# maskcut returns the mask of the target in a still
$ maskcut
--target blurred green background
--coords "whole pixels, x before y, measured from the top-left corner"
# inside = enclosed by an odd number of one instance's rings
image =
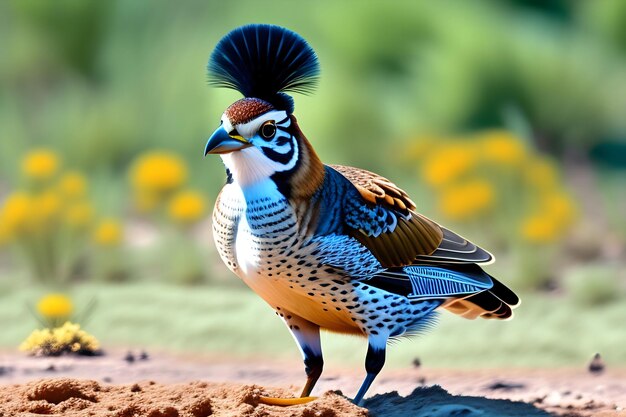
[[[598,351],[611,363],[626,366],[626,287],[626,2],[619,0],[575,1],[328,1],[306,2],[280,1],[140,1],[18,0],[0,2],[0,329],[0,349],[15,349],[37,325],[37,301],[48,292],[62,292],[72,297],[72,316],[107,347],[141,346],[179,351],[299,357],[290,335],[268,307],[222,266],[210,238],[210,210],[226,175],[218,158],[203,158],[203,146],[226,107],[240,96],[235,92],[207,87],[205,65],[217,41],[231,29],[246,23],[273,23],[301,33],[318,53],[323,73],[315,95],[295,97],[299,124],[325,162],[358,166],[387,176],[411,194],[421,212],[491,250],[499,261],[487,269],[521,294],[524,302],[512,323],[468,322],[444,312],[439,328],[415,341],[405,341],[390,349],[389,364],[407,367],[417,355],[426,366],[582,366]],[[326,336],[328,359],[362,363],[352,352],[366,347],[362,341],[340,336]],[[97,305],[86,318],[82,313],[93,300]]]

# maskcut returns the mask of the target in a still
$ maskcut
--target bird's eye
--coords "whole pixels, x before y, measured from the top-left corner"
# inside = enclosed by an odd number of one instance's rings
[[[259,132],[260,132],[261,137],[265,139],[266,140],[272,139],[275,135],[276,131],[276,127],[274,121],[266,121],[261,127]]]

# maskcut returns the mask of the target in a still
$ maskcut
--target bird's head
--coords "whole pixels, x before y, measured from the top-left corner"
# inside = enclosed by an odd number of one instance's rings
[[[254,178],[269,177],[279,172],[285,172],[294,169],[299,157],[299,146],[290,115],[284,110],[277,109],[271,104],[263,100],[254,98],[244,98],[237,101],[227,108],[222,116],[220,125],[211,136],[205,147],[205,154],[220,154],[227,167],[234,176],[244,182],[250,182],[252,173]]]
[[[248,25],[233,30],[220,40],[210,58],[208,65],[210,83],[217,86],[236,89],[245,96],[228,107],[222,116],[220,125],[211,136],[205,146],[205,154],[219,154],[236,182],[244,184],[283,173],[294,172],[304,159],[311,158],[307,151],[312,151],[300,131],[293,115],[294,101],[285,91],[308,93],[314,88],[319,70],[316,54],[302,37],[289,30],[274,25]]]

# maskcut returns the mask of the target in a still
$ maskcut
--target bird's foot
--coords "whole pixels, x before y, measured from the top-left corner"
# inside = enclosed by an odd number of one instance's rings
[[[260,396],[259,399],[259,403],[268,405],[285,406],[290,406],[294,405],[305,404],[314,400],[318,397],[311,397],[311,396],[295,398],[280,398]]]

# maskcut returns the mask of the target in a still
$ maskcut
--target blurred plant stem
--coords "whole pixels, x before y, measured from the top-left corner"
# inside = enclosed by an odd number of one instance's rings
[[[206,254],[204,248],[199,247],[192,235],[190,230],[186,230],[179,228],[173,228],[167,233],[160,250],[164,255],[163,259],[167,259],[167,270],[166,282],[172,282],[185,285],[197,285],[207,282]]]
[[[515,289],[524,290],[539,291],[553,290],[556,284],[554,268],[558,266],[557,258],[558,250],[554,245],[516,245],[512,251],[514,258],[513,278],[512,282]]]
[[[23,255],[32,270],[33,275],[38,282],[45,284],[59,282],[60,274],[56,254],[57,249],[52,241],[48,238],[33,239],[28,238],[19,244]]]
[[[626,241],[626,190],[624,178],[626,178],[626,170],[610,170],[600,169],[596,171],[595,182],[602,198],[602,205],[604,210],[612,232],[617,233],[624,243]]]

